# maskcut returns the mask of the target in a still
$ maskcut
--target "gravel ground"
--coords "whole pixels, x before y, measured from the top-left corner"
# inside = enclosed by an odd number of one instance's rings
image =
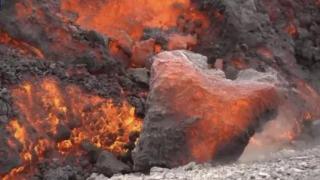
[[[207,164],[198,165],[194,163],[191,163],[185,166],[174,169],[165,169],[156,167],[151,169],[150,175],[138,174],[116,175],[109,179],[114,180],[171,180],[180,179],[187,180],[220,179],[228,179],[235,180],[248,179],[257,180],[261,179],[290,180],[320,180],[320,145],[319,145],[307,148],[286,148],[263,158],[259,158],[259,160],[240,162],[221,166],[214,166]],[[87,180],[107,180],[108,178],[101,175],[94,174]]]

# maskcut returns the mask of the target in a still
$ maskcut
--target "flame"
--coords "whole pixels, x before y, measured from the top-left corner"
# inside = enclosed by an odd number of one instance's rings
[[[0,44],[3,44],[16,49],[23,55],[29,55],[34,56],[40,59],[44,59],[44,56],[41,50],[27,43],[11,37],[9,34],[1,30],[0,31]]]
[[[19,86],[12,88],[12,96],[15,104],[22,115],[20,119],[14,119],[10,121],[7,128],[12,135],[22,146],[20,157],[23,161],[22,166],[12,170],[5,178],[10,179],[17,177],[22,172],[34,171],[32,167],[33,162],[42,160],[46,151],[52,150],[59,152],[61,156],[69,154],[73,152],[82,152],[79,146],[83,141],[88,141],[100,148],[118,154],[126,153],[127,150],[125,145],[130,142],[130,137],[131,133],[140,132],[141,126],[141,121],[135,117],[135,109],[129,105],[125,100],[120,105],[114,104],[112,100],[93,95],[87,94],[81,90],[78,86],[73,85],[69,85],[63,88],[59,82],[52,78],[46,78],[36,83],[26,82]],[[70,136],[63,139],[58,139],[60,125],[70,129]],[[76,126],[68,126],[73,123],[79,124]]]

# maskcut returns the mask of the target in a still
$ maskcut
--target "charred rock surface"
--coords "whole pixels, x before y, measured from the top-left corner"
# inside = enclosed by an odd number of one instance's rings
[[[209,62],[214,63],[218,58],[223,59],[225,64],[224,69],[228,78],[235,78],[237,72],[242,69],[250,67],[260,71],[264,71],[266,67],[271,66],[281,73],[293,84],[300,80],[311,80],[313,76],[309,76],[310,71],[315,73],[316,66],[311,66],[311,64],[315,64],[318,58],[318,35],[316,34],[318,26],[318,20],[320,15],[318,2],[313,0],[303,1],[281,1],[273,0],[268,2],[257,0],[253,1],[243,0],[230,1],[208,0],[202,1],[202,8],[207,9],[216,9],[219,13],[223,15],[224,20],[212,26],[219,26],[219,30],[211,31],[210,34],[217,33],[213,36],[207,35],[202,36],[202,41],[195,50],[209,57]],[[313,85],[318,86],[315,80]]]

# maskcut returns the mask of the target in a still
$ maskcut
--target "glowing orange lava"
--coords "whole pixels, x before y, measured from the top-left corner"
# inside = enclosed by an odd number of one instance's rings
[[[41,50],[40,50],[33,46],[27,43],[13,38],[7,33],[1,30],[0,31],[0,45],[3,44],[13,48],[18,49],[21,54],[26,55],[31,55],[41,59],[45,58],[44,57],[43,52],[42,54]]]
[[[108,1],[100,0],[93,0],[89,1],[79,0],[63,0],[60,8],[66,12],[72,12],[78,14],[76,22],[84,28],[95,30],[117,40],[120,45],[130,49],[136,40],[137,42],[142,36],[145,28],[158,28],[163,30],[167,30],[173,27],[182,30],[181,24],[183,24],[192,21],[197,21],[201,23],[202,28],[207,27],[209,23],[206,17],[194,8],[190,0],[134,0],[136,1],[128,0],[112,0]]]
[[[203,20],[206,18],[192,7],[190,0],[164,0],[160,1],[154,0],[134,0],[136,1],[128,0],[107,1],[97,0],[88,1],[78,0],[62,0],[62,9],[65,10],[77,13],[78,17],[77,22],[86,28],[93,29],[106,34],[117,39],[125,38],[128,34],[132,39],[137,40],[141,37],[144,28],[148,27],[153,28],[159,28],[166,29],[176,26],[178,17],[185,14],[190,19],[194,20],[197,19]]]
[[[125,101],[118,105],[113,103],[112,100],[93,95],[87,94],[81,90],[78,86],[70,85],[64,87],[56,80],[49,77],[38,82],[26,82],[19,86],[12,89],[12,95],[15,104],[19,110],[22,116],[18,119],[11,120],[7,128],[10,133],[19,143],[22,147],[20,153],[20,157],[23,162],[21,167],[14,168],[4,179],[12,179],[17,178],[19,174],[33,171],[32,166],[33,162],[41,160],[45,152],[52,151],[57,151],[63,156],[75,152],[80,155],[82,151],[78,146],[84,141],[90,142],[94,145],[102,149],[118,154],[126,153],[127,150],[125,145],[130,142],[129,138],[132,133],[140,132],[141,126],[141,121],[135,117],[135,109]],[[70,136],[62,138],[58,136],[62,127],[70,129]]]

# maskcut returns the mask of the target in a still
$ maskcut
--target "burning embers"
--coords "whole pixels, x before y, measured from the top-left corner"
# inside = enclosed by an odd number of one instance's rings
[[[31,173],[36,170],[33,165],[47,158],[61,157],[70,155],[75,156],[80,156],[83,152],[79,146],[83,143],[88,142],[97,147],[114,153],[118,155],[125,155],[129,149],[130,143],[134,143],[136,135],[141,129],[141,121],[135,117],[134,108],[130,106],[127,102],[123,102],[118,105],[107,99],[97,96],[84,93],[79,87],[72,85],[64,86],[56,80],[52,78],[48,78],[35,82],[26,82],[19,86],[12,89],[12,95],[14,103],[22,115],[10,121],[7,128],[12,136],[8,141],[9,146],[15,149],[19,149],[21,162],[19,167],[12,170],[4,179],[11,179],[20,175],[26,177],[24,173]]]

